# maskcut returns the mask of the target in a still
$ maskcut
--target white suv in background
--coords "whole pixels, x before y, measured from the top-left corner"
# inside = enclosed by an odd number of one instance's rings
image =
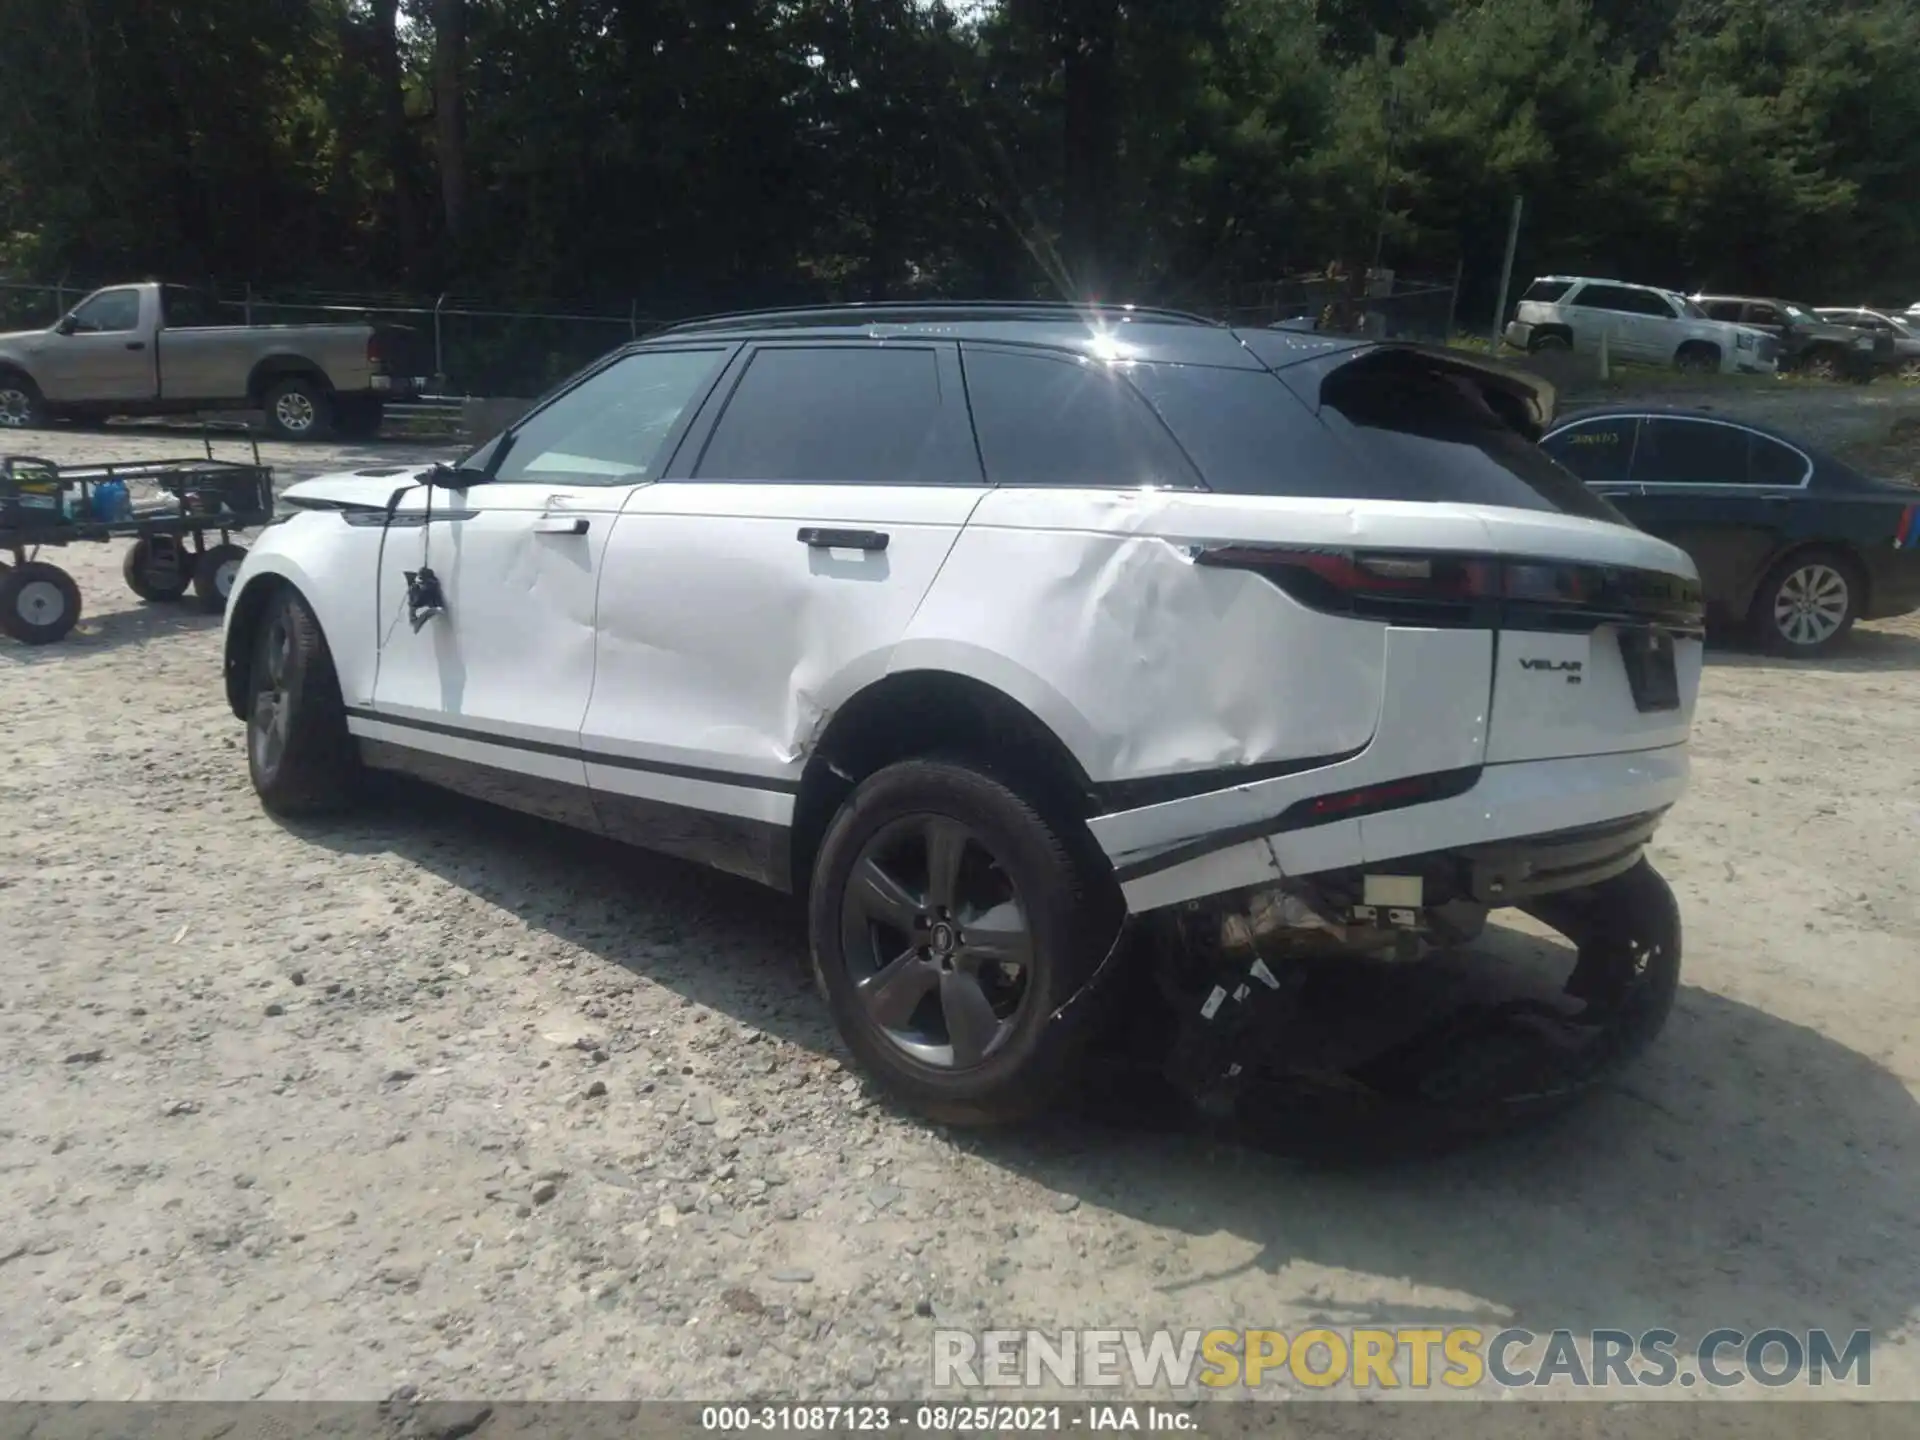
[[[1752,327],[1712,320],[1696,305],[1680,294],[1659,288],[1584,277],[1550,276],[1536,279],[1523,294],[1503,336],[1510,346],[1533,353],[1558,349],[1590,354],[1599,352],[1604,335],[1610,359],[1672,365],[1684,370],[1726,373],[1773,373],[1777,368],[1777,342],[1770,334]]]
[[[237,577],[224,635],[226,689],[262,802],[285,816],[341,807],[373,768],[412,775],[807,896],[813,970],[850,1049],[896,1096],[948,1122],[996,1122],[1034,1113],[1080,1085],[1085,1044],[1126,1030],[1211,1105],[1290,1049],[1274,1031],[1303,976],[1417,957],[1476,935],[1490,910],[1518,904],[1575,940],[1580,955],[1559,1006],[1486,1016],[1483,1041],[1448,1041],[1471,1072],[1447,1093],[1571,1094],[1661,1028],[1678,983],[1678,912],[1642,849],[1682,790],[1701,659],[1702,596],[1688,555],[1635,529],[1538,448],[1552,390],[1518,371],[1415,346],[1222,325],[1169,313],[982,304],[766,313],[684,324],[610,354],[455,467],[365,470],[296,483]]]

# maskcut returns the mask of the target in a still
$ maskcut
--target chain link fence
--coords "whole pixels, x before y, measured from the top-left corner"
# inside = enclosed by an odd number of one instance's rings
[[[536,395],[615,347],[666,323],[631,304],[621,309],[566,305],[505,307],[458,295],[426,297],[366,293],[256,289],[252,284],[202,284],[193,287],[208,295],[239,324],[371,323],[405,328],[418,336],[418,354],[430,362],[434,392],[445,396]],[[47,328],[98,286],[0,279],[0,329]]]
[[[434,396],[449,398],[536,396],[610,350],[682,317],[649,311],[638,302],[608,307],[559,303],[505,306],[461,295],[420,296],[257,287],[253,284],[213,282],[194,286],[231,315],[235,324],[371,323],[404,327],[417,335],[419,355],[430,360]],[[1441,283],[1372,270],[1361,284],[1323,274],[1231,287],[1197,308],[1236,325],[1267,326],[1276,324],[1445,343],[1454,330],[1459,278]],[[0,329],[49,327],[96,287],[70,280],[46,281],[0,278]]]
[[[1393,271],[1376,269],[1359,278],[1324,272],[1232,287],[1211,308],[1216,315],[1238,326],[1273,326],[1445,344],[1452,340],[1457,322],[1459,276],[1443,281],[1403,276]]]

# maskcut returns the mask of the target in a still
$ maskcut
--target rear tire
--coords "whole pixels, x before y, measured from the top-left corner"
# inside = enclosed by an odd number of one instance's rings
[[[214,547],[201,555],[195,567],[192,584],[196,597],[203,608],[212,614],[223,614],[226,608],[238,574],[247,554],[245,547],[227,542]]]
[[[1570,341],[1566,336],[1556,333],[1549,333],[1533,337],[1529,346],[1530,352],[1534,353],[1570,351],[1571,347]]]
[[[1749,627],[1756,642],[1772,654],[1807,660],[1828,653],[1844,641],[1858,617],[1864,596],[1864,584],[1858,567],[1847,555],[1831,550],[1805,550],[1785,558],[1772,569],[1758,587],[1749,616]]]
[[[35,646],[56,643],[71,632],[81,615],[81,593],[70,575],[58,567],[41,561],[29,561],[7,569],[0,577],[0,629],[22,643]]]
[[[247,753],[251,780],[267,811],[288,818],[333,812],[347,807],[358,795],[363,769],[348,729],[337,675],[320,626],[303,596],[288,586],[269,602],[256,630],[248,687]]]
[[[268,431],[277,438],[293,441],[314,441],[326,438],[331,432],[334,420],[334,400],[326,387],[316,379],[303,375],[291,375],[278,380],[270,386],[263,397]]]
[[[1078,822],[1055,822],[999,780],[952,760],[915,759],[888,766],[863,781],[830,823],[821,846],[810,893],[811,948],[815,974],[842,1036],[865,1070],[898,1101],[935,1121],[968,1126],[1003,1125],[1031,1118],[1059,1098],[1075,1075],[1093,1026],[1051,1017],[1086,984],[1115,944],[1124,908],[1117,886]]]
[[[140,599],[153,603],[170,603],[180,600],[192,585],[192,572],[184,566],[161,567],[151,542],[140,538],[129,548],[123,558],[123,577],[129,589]]]

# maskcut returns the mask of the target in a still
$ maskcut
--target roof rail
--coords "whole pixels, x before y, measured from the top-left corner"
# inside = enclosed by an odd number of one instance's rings
[[[1225,323],[1193,312],[1150,306],[1037,301],[920,301],[835,304],[723,313],[691,318],[665,326],[654,334],[712,330],[829,324],[899,324],[975,320],[1055,320],[1070,316],[1133,317],[1161,322],[1218,327]]]

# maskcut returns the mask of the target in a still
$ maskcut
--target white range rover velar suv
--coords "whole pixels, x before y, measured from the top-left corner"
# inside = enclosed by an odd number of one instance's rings
[[[1633,528],[1536,447],[1554,396],[1526,373],[1424,346],[1222,325],[1173,312],[1009,303],[790,310],[685,323],[610,354],[456,465],[352,472],[297,483],[246,559],[226,615],[225,684],[263,804],[290,817],[353,803],[374,772],[399,772],[805,895],[813,967],[845,1041],[876,1080],[919,1111],[956,1124],[1015,1121],[1083,1092],[1116,1034],[1208,1113],[1228,1113],[1288,1069],[1318,977],[1405,966],[1474,941],[1492,910],[1520,906],[1570,940],[1577,960],[1554,996],[1486,1006],[1347,1078],[1407,1103],[1505,1113],[1575,1095],[1661,1029],[1678,986],[1679,916],[1642,848],[1686,784],[1688,736],[1702,660],[1702,594],[1686,554]]]

